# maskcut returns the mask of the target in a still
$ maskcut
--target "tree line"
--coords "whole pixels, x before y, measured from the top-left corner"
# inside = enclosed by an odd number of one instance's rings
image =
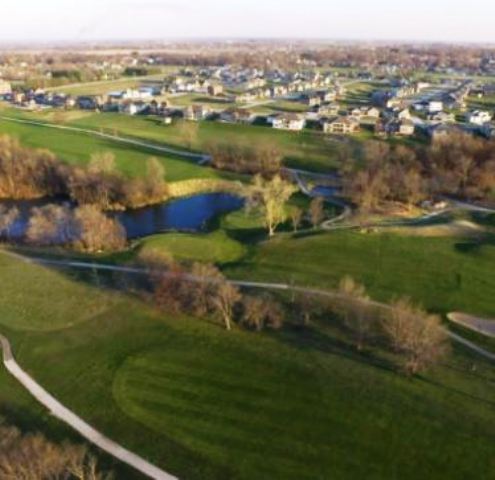
[[[237,140],[230,140],[228,141],[213,141],[207,142],[203,145],[203,149],[211,156],[211,162],[212,166],[218,169],[247,174],[259,174],[266,178],[268,178],[280,173],[282,165],[283,156],[280,150],[273,142],[267,141],[259,141],[255,143],[248,143]]]
[[[372,301],[363,286],[348,276],[340,281],[337,291],[327,297],[294,290],[289,299],[264,292],[260,294],[246,293],[244,289],[229,281],[215,265],[196,263],[189,265],[180,264],[165,256],[154,253],[147,253],[138,259],[139,266],[144,267],[147,273],[143,293],[144,297],[160,310],[169,313],[189,315],[201,319],[213,319],[220,323],[229,331],[236,325],[256,332],[265,329],[278,330],[285,326],[289,328],[311,328],[313,322],[327,322],[329,318],[339,321],[352,346],[359,352],[376,347],[381,351],[388,351],[401,371],[408,375],[416,375],[440,363],[449,352],[449,340],[438,316],[430,314],[420,306],[405,297],[394,300],[390,306],[384,306]]]
[[[0,140],[0,199],[30,199],[46,197],[66,196],[81,205],[89,204],[95,205],[104,210],[142,207],[163,201],[168,197],[168,189],[165,179],[165,171],[163,165],[155,158],[150,158],[146,165],[146,175],[139,177],[129,178],[117,171],[113,153],[99,153],[93,154],[87,167],[68,165],[60,160],[48,150],[32,149],[22,146],[18,140],[8,135],[1,135]]]
[[[397,202],[411,207],[428,198],[450,195],[470,199],[485,199],[495,192],[495,141],[489,141],[461,132],[456,132],[433,139],[431,146],[424,148],[412,148],[401,145],[392,146],[384,142],[376,141],[366,142],[362,149],[362,159],[357,159],[349,155],[344,158],[341,168],[344,195],[352,201],[363,212],[377,210],[391,202]]]

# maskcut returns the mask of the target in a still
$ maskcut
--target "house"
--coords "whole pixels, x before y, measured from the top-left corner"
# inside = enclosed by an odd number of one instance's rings
[[[374,107],[363,107],[359,110],[361,110],[361,115],[364,117],[369,117],[377,119],[380,117],[380,111],[378,108]]]
[[[12,92],[11,84],[10,83],[0,79],[0,96],[3,96],[11,94]]]
[[[410,119],[403,119],[399,121],[399,127],[398,134],[404,136],[410,136],[414,134],[415,132],[415,127],[414,122]]]
[[[442,101],[429,101],[427,107],[429,113],[435,113],[443,111],[444,106]]]
[[[315,93],[305,93],[301,95],[300,100],[302,103],[310,107],[313,107],[319,105],[322,101],[319,95]]]
[[[220,113],[220,120],[224,122],[231,123],[238,123],[245,124],[253,122],[253,115],[249,110],[240,108],[230,108]]]
[[[456,120],[455,116],[453,113],[449,113],[445,112],[441,111],[443,112],[432,113],[434,114],[429,114],[427,117],[430,122],[435,123],[454,123]]]
[[[338,116],[339,114],[340,108],[339,104],[333,103],[329,103],[331,104],[322,104],[317,106],[313,108],[313,112],[320,116]]]
[[[303,117],[297,114],[287,113],[281,114],[271,117],[271,121],[273,128],[278,129],[296,131],[301,131],[305,127],[306,121]]]
[[[410,110],[406,108],[401,110],[397,113],[397,118],[401,120],[410,119],[411,119],[411,115]]]
[[[321,102],[327,103],[325,102],[333,102],[336,98],[336,92],[332,90],[322,90],[315,93],[320,97]]]
[[[466,121],[473,124],[478,125],[484,125],[485,123],[489,123],[492,119],[492,115],[488,112],[486,111],[474,110],[476,111],[469,112],[466,116]]]
[[[223,90],[223,86],[220,84],[212,84],[208,86],[207,91],[210,96],[217,96],[222,94],[224,89]]]
[[[256,95],[251,92],[245,92],[240,94],[232,96],[230,100],[235,103],[250,103],[256,101],[257,98]]]
[[[211,113],[211,109],[204,105],[195,105],[191,106],[187,106],[183,112],[184,118],[191,121],[198,121],[207,119]]]
[[[119,112],[130,115],[136,115],[144,112],[149,109],[149,105],[142,101],[127,101],[129,102],[122,103],[119,107]]]
[[[76,101],[77,103],[78,108],[85,110],[95,110],[99,108],[104,104],[103,100],[101,97],[97,96],[79,96]]]
[[[323,130],[325,133],[340,134],[348,134],[358,132],[360,128],[359,122],[356,118],[347,116],[348,117],[339,117],[333,120],[327,120],[322,122]]]

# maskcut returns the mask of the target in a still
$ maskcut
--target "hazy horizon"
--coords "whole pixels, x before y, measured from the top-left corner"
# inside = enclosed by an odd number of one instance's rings
[[[435,1],[417,0],[413,3],[399,5],[389,0],[356,0],[351,4],[331,5],[325,0],[306,0],[302,5],[296,1],[270,0],[222,0],[191,0],[187,3],[177,0],[87,0],[83,3],[73,0],[48,0],[44,2],[26,0],[21,4],[9,3],[2,7],[0,22],[0,43],[64,42],[191,40],[203,38],[217,39],[278,39],[364,41],[467,43],[495,43],[492,19],[495,12],[495,3],[484,0],[477,1],[466,16],[466,2],[441,0]]]

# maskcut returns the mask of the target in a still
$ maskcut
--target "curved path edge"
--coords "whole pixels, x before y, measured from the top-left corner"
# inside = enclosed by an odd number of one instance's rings
[[[448,320],[454,323],[462,326],[466,328],[488,337],[495,338],[495,320],[492,320],[464,313],[458,312],[452,312],[447,315]]]
[[[111,440],[95,429],[74,413],[63,405],[40,385],[28,374],[21,368],[14,358],[10,344],[7,338],[0,334],[0,342],[3,352],[3,362],[7,370],[39,403],[43,405],[57,418],[71,427],[87,440],[107,453],[150,478],[157,480],[179,480],[146,460]]]

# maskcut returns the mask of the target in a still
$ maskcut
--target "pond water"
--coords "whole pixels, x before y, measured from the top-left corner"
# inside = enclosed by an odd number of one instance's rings
[[[202,194],[191,197],[179,199],[145,208],[110,214],[118,219],[124,227],[129,239],[144,237],[167,231],[182,231],[197,232],[204,231],[210,221],[216,217],[242,208],[244,202],[241,198],[230,194],[220,193],[212,193],[210,194]],[[32,201],[1,201],[0,204],[10,207],[15,206],[19,209],[20,214],[17,220],[10,230],[10,238],[19,239],[23,237],[26,231],[32,209],[37,207],[41,207],[51,203],[63,204],[65,202],[58,200],[43,199]]]

